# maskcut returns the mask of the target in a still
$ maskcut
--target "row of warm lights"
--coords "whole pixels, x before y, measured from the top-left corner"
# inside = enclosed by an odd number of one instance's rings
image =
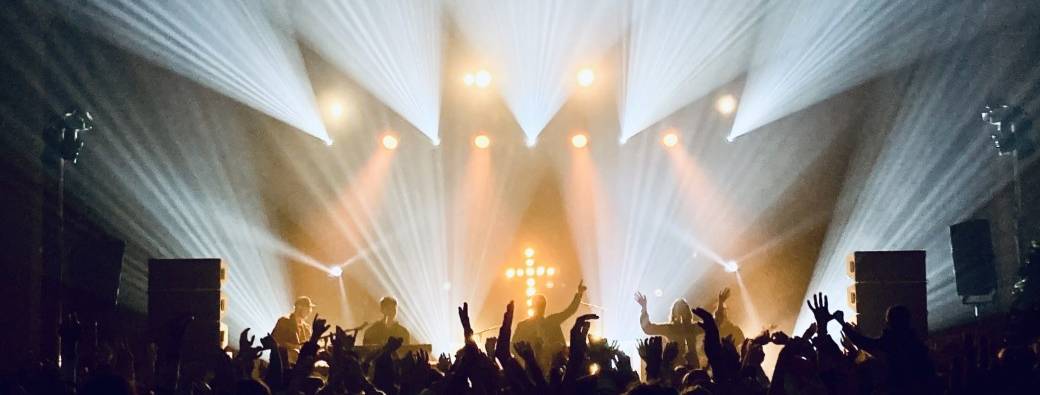
[[[465,73],[462,78],[463,84],[468,87],[487,88],[492,83],[492,76],[487,70],[481,69],[474,72]],[[578,85],[583,87],[587,87],[591,86],[595,79],[595,72],[590,68],[582,68],[577,73],[575,79]]]
[[[715,107],[720,113],[728,115],[734,112],[737,106],[737,101],[734,96],[727,94],[717,99]],[[667,147],[675,147],[679,141],[679,136],[674,128],[666,131],[661,137],[661,143]],[[338,119],[342,117],[345,112],[343,104],[334,100],[328,104],[328,113],[331,118]],[[399,137],[393,133],[385,133],[381,139],[382,145],[389,150],[396,149],[399,144]],[[587,146],[590,141],[589,136],[584,133],[575,133],[570,139],[572,146],[579,149]],[[473,138],[473,145],[480,149],[488,149],[491,144],[491,138],[486,134],[482,132]],[[474,84],[479,87],[490,82],[490,76],[477,72],[474,76],[467,74],[467,80],[472,79]],[[590,71],[587,77],[582,81],[592,81],[593,77]],[[327,144],[332,145],[332,140],[328,140]]]
[[[388,150],[395,150],[400,144],[399,138],[395,133],[388,132],[383,135],[380,141],[383,147]],[[679,135],[674,129],[671,129],[661,136],[661,144],[669,148],[676,146],[679,142]],[[570,140],[573,147],[578,149],[585,148],[590,142],[588,135],[581,133],[577,133],[572,135]],[[485,134],[478,134],[473,141],[474,146],[479,149],[486,149],[490,147],[491,143],[491,138]]]

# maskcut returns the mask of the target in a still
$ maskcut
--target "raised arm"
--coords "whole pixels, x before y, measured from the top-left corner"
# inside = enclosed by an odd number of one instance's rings
[[[569,305],[562,311],[548,316],[547,315],[546,320],[559,322],[561,323],[576,313],[584,294],[587,289],[584,285],[583,280],[579,284],[578,289]]]
[[[640,305],[641,309],[639,319],[641,328],[645,334],[652,336],[665,336],[665,326],[663,325],[652,323],[649,318],[647,306],[647,300],[644,294],[636,291],[635,298],[636,302]]]

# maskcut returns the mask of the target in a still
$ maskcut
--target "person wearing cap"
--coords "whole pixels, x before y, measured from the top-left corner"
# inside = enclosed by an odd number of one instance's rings
[[[383,318],[372,325],[365,332],[363,342],[364,345],[384,345],[390,337],[394,337],[403,339],[403,344],[410,344],[410,332],[396,320],[397,310],[397,301],[393,298],[388,296],[382,298],[379,303]]]
[[[309,320],[315,306],[308,296],[300,296],[295,300],[293,312],[287,316],[280,317],[272,331],[271,335],[280,347],[284,347],[287,351],[288,355],[289,363],[295,363],[303,343],[307,341],[311,335],[311,329]]]

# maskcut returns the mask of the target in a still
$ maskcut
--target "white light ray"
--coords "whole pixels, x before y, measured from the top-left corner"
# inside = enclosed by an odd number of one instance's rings
[[[754,57],[730,137],[734,138],[861,83],[873,77],[906,65],[919,58],[974,36],[988,24],[1006,23],[1000,15],[979,13],[991,9],[982,2],[967,0],[948,1],[938,0],[907,1],[883,0],[824,1],[784,0],[774,6],[764,19]],[[1011,7],[991,7],[1002,13],[1007,13]]]
[[[514,0],[494,2],[475,0],[457,0],[452,4],[451,11],[457,26],[482,58],[492,66],[493,86],[498,89],[525,134],[529,145],[533,145],[544,128],[568,98],[576,84],[574,76],[582,65],[599,61],[606,50],[615,43],[623,27],[621,16],[623,2],[609,2],[585,0],[557,1],[550,0],[522,1]]]
[[[630,28],[623,42],[623,76],[619,102],[621,141],[623,142],[673,112],[737,77],[745,71],[752,51],[757,23],[766,10],[765,0],[745,0],[724,2],[672,0],[638,0],[633,2],[629,16]]]
[[[298,11],[295,17],[296,27],[308,44],[400,115],[429,138],[435,145],[439,143],[442,13],[441,0],[420,1],[392,0],[372,2],[319,0],[296,3]]]
[[[86,25],[112,42],[177,73],[244,103],[328,143],[329,137],[320,117],[306,72],[295,42],[284,28],[275,24],[286,17],[272,1],[219,0],[202,3],[182,1],[90,0],[86,2],[63,0],[67,5],[69,20],[76,25]]]
[[[829,295],[832,308],[848,311],[847,288],[852,282],[845,273],[845,257],[853,251],[922,249],[927,252],[929,326],[934,330],[970,320],[972,308],[962,305],[956,294],[948,227],[969,217],[1009,180],[1010,174],[993,147],[979,115],[987,93],[1000,89],[1011,81],[1035,81],[1038,76],[1035,70],[1029,75],[1013,74],[1008,68],[1023,51],[1017,42],[1000,45],[980,44],[958,48],[914,67],[906,73],[879,81],[878,96],[892,99],[882,104],[863,127],[864,139],[856,153],[811,281],[806,294],[824,292]],[[812,315],[803,307],[795,329],[800,331],[809,325]],[[1029,86],[1015,86],[1007,91],[1009,99],[1020,98]]]

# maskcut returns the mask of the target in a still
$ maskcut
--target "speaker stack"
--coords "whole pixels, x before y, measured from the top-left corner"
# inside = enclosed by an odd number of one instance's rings
[[[950,239],[956,279],[956,285],[958,294],[966,304],[979,304],[990,302],[997,285],[996,280],[995,259],[991,237],[989,221],[982,219],[975,219],[956,224],[950,227]]]
[[[148,321],[153,333],[164,333],[164,329],[176,320],[186,316],[193,316],[194,320],[186,329],[182,347],[182,356],[187,357],[196,356],[203,357],[202,352],[226,347],[228,342],[227,327],[221,322],[227,310],[227,299],[222,289],[227,280],[227,265],[220,259],[153,259],[149,261],[148,288]]]
[[[856,251],[847,258],[847,272],[853,283],[848,290],[849,305],[855,312],[855,320],[861,332],[869,336],[880,336],[885,326],[887,308],[894,305],[901,305],[907,307],[911,314],[911,326],[919,336],[925,336],[927,332],[927,307],[926,256],[925,251]]]

